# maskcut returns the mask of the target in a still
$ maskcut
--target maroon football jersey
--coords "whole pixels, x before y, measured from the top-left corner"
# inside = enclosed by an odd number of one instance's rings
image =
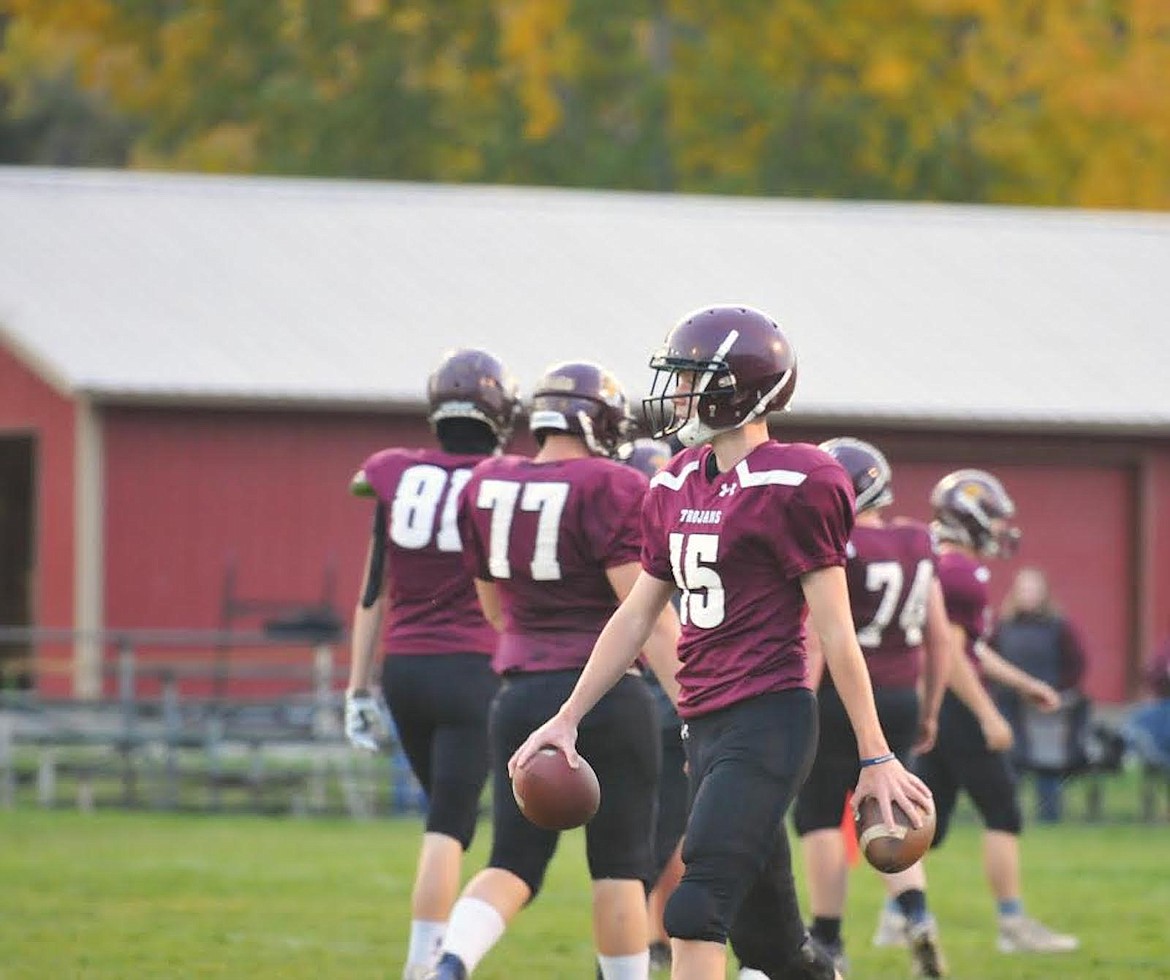
[[[935,577],[936,558],[932,536],[924,525],[907,520],[881,526],[856,524],[849,543],[846,570],[850,600],[857,637],[875,687],[914,688],[921,672],[923,632],[930,589]]]
[[[438,449],[408,449],[394,448],[372,455],[362,466],[367,480],[387,509],[386,586],[389,608],[383,631],[383,647],[387,654],[439,654],[463,652],[491,654],[496,650],[497,634],[483,617],[471,578],[464,569],[456,513],[459,492],[469,479],[473,466],[485,457],[478,455],[454,455]]]
[[[640,550],[640,508],[648,482],[637,470],[598,456],[540,463],[515,455],[487,459],[476,467],[460,498],[458,520],[465,547],[465,564],[473,576],[497,584],[505,623],[495,662],[498,673],[533,672],[579,668],[586,662],[599,633],[618,604],[605,570],[638,561]]]
[[[988,585],[990,577],[989,569],[976,558],[960,551],[949,550],[943,552],[938,558],[938,572],[949,621],[962,628],[965,635],[965,653],[977,671],[982,671],[975,651],[976,640],[984,638],[991,632],[992,619]]]
[[[682,591],[680,610],[680,715],[685,718],[706,714],[758,694],[808,685],[803,623],[807,609],[800,581],[802,574],[824,567],[846,564],[846,548],[853,522],[853,494],[850,479],[833,457],[810,445],[767,442],[757,447],[728,473],[718,474],[710,445],[684,451],[652,479],[643,512],[643,569],[657,578],[675,583]]]

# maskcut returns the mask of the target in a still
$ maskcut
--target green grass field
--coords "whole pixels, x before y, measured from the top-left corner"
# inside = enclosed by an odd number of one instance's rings
[[[0,813],[0,976],[5,980],[57,978],[289,978],[362,980],[399,977],[409,914],[408,899],[419,825],[410,819],[369,823],[251,817],[175,816],[106,812],[88,814],[24,809]],[[944,942],[955,978],[1170,978],[1170,830],[1164,825],[1073,825],[1031,828],[1023,840],[1028,910],[1083,939],[1082,952],[1062,957],[1006,957],[995,952],[992,908],[980,874],[978,830],[965,822],[931,863],[932,904],[942,923]],[[522,915],[477,973],[477,980],[591,979],[593,972],[581,834],[567,834],[539,902]],[[856,873],[846,933],[855,978],[901,978],[909,975],[903,951],[871,949],[869,939],[880,895],[872,874]],[[486,832],[477,843],[467,870],[476,870],[484,858]]]

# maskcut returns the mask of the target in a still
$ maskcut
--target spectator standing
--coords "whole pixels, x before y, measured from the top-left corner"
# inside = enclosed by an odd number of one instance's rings
[[[1077,736],[1087,718],[1080,686],[1085,668],[1085,655],[1076,631],[1054,603],[1045,573],[1036,567],[1020,568],[1001,607],[1000,619],[990,641],[999,654],[1015,666],[1056,689],[1061,697],[1061,709],[1045,714],[1013,690],[1007,689],[998,696],[1002,711],[1013,727],[1016,763],[1034,774],[1038,800],[1038,819],[1042,822],[1055,823],[1061,819],[1063,779],[1078,765]]]

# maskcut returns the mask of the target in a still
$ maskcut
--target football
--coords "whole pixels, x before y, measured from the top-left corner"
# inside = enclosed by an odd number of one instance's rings
[[[923,856],[933,841],[935,830],[935,816],[933,811],[919,811],[924,820],[922,826],[915,829],[907,815],[897,803],[892,803],[896,826],[892,827],[882,821],[877,800],[866,797],[857,809],[855,820],[859,848],[873,867],[884,874],[905,871]]]
[[[521,768],[517,770],[512,781],[513,794],[522,813],[531,822],[542,829],[558,831],[571,829],[587,823],[597,812],[600,802],[600,788],[595,772],[583,756],[577,769],[571,768],[562,752],[554,748],[547,746],[542,748]]]

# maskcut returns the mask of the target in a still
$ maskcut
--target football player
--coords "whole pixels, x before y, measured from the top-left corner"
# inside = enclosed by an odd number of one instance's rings
[[[472,841],[488,766],[487,713],[498,683],[490,662],[498,636],[482,615],[470,577],[464,569],[455,512],[458,495],[478,462],[499,452],[510,438],[519,409],[518,387],[503,364],[486,350],[466,349],[447,354],[428,380],[429,419],[440,448],[382,450],[366,460],[350,486],[355,493],[377,499],[362,593],[353,617],[351,668],[346,697],[345,731],[353,746],[376,752],[390,725],[371,679],[377,647],[383,650],[381,690],[396,723],[400,744],[430,802],[411,901],[412,917],[404,980],[420,979],[433,963],[459,886],[462,855]]]
[[[893,750],[905,765],[910,765],[912,752],[924,752],[933,745],[948,669],[950,636],[943,597],[935,571],[935,545],[927,526],[907,520],[887,521],[883,512],[893,500],[891,467],[880,449],[854,438],[837,438],[820,445],[848,472],[854,489],[856,521],[847,550],[846,576],[853,620],[870,675],[880,722]],[[812,657],[812,679],[818,686],[819,740],[812,770],[797,799],[793,820],[801,840],[808,877],[813,936],[833,957],[843,973],[845,963],[841,930],[849,868],[840,826],[845,801],[859,774],[856,739],[831,677],[821,673],[819,657]],[[940,977],[946,975],[934,921],[927,912],[924,892],[910,888],[895,899],[908,920],[908,937],[918,977]]]
[[[723,980],[728,939],[743,965],[785,980],[838,977],[830,958],[810,940],[799,913],[784,817],[811,765],[816,739],[816,704],[808,683],[804,642],[806,609],[857,739],[861,770],[855,795],[875,798],[885,819],[891,822],[893,801],[912,814],[931,805],[929,790],[891,752],[878,720],[865,663],[853,629],[844,569],[853,516],[853,487],[838,462],[815,446],[774,442],[767,431],[766,413],[786,407],[796,385],[796,359],[790,341],[769,316],[748,306],[713,306],[691,313],[674,327],[650,362],[656,377],[644,406],[660,439],[676,434],[687,448],[653,479],[643,507],[642,575],[603,631],[574,690],[554,716],[532,734],[509,763],[520,766],[543,744],[557,745],[575,763],[578,727],[588,725],[590,711],[630,667],[676,588],[682,591],[678,714],[683,718],[692,803],[683,841],[684,876],[665,907],[675,980]]]
[[[917,760],[916,770],[933,791],[937,806],[936,848],[944,842],[959,790],[968,792],[984,824],[984,866],[998,909],[998,949],[1003,952],[1065,952],[1078,948],[1077,938],[1057,933],[1024,914],[1021,896],[1019,839],[1022,823],[1016,781],[1006,750],[1011,747],[1011,732],[983,684],[984,678],[1010,687],[1045,711],[1060,707],[1060,693],[1001,658],[984,640],[991,628],[986,559],[1013,554],[1021,534],[1011,523],[1016,511],[1012,500],[996,476],[982,470],[963,469],[944,476],[932,490],[933,529],[940,548],[939,571],[951,632],[966,654],[953,660],[948,692],[941,706],[936,746]],[[901,909],[886,904],[875,940],[878,945],[903,940],[906,923]],[[926,882],[921,863],[896,878],[925,890]]]
[[[507,762],[531,730],[565,699],[576,682],[600,630],[639,575],[640,515],[648,481],[643,474],[610,458],[628,436],[632,422],[626,397],[612,373],[593,363],[573,362],[551,367],[532,395],[528,424],[540,448],[534,459],[508,455],[485,461],[475,468],[460,498],[458,519],[467,561],[486,617],[501,632],[495,666],[503,681],[491,714],[493,844],[487,868],[473,878],[454,906],[433,979],[460,980],[471,974],[517,913],[538,894],[559,834],[538,828],[523,816],[512,792]],[[637,670],[625,671],[581,728],[581,744],[600,781],[601,807],[585,828],[598,962],[604,980],[646,980],[648,968],[645,885],[650,873],[655,796],[660,764],[658,726],[652,697]],[[671,694],[675,690],[677,616],[668,608],[648,627],[645,654]]]

